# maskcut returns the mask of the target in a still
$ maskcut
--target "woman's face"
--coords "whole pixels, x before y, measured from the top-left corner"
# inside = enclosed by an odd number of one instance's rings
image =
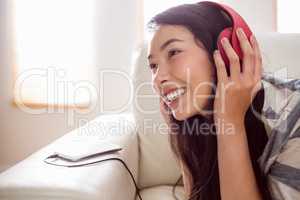
[[[204,106],[205,108],[208,99],[212,97],[211,93],[213,88],[213,66],[209,59],[208,54],[203,45],[199,40],[195,40],[193,34],[188,29],[183,26],[175,25],[160,25],[155,31],[151,38],[148,50],[148,59],[152,74],[152,82],[155,92],[163,99],[171,110],[175,119],[179,120],[183,120],[197,114],[205,114]],[[165,94],[167,94],[167,99]]]

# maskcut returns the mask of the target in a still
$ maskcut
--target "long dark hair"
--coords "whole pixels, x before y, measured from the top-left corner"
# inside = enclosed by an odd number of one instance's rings
[[[215,128],[206,130],[196,128],[205,123],[214,124],[213,116],[209,117],[200,115],[196,115],[181,121],[176,120],[170,113],[170,121],[180,129],[175,130],[169,135],[169,139],[172,150],[176,156],[185,166],[191,176],[188,181],[191,186],[191,190],[189,194],[189,199],[194,200],[221,200],[220,191],[217,155],[217,140],[215,132]],[[216,44],[219,33],[226,27],[232,27],[231,19],[218,7],[199,2],[194,4],[185,4],[167,9],[167,10],[154,16],[148,23],[149,30],[153,30],[156,26],[163,25],[180,25],[186,27],[193,34],[195,38],[201,41],[209,54],[209,58],[214,67],[213,79],[215,84],[217,83],[216,68],[213,59],[213,51],[218,48]],[[259,157],[262,153],[268,139],[263,121],[256,117],[261,114],[264,101],[264,88],[263,86],[253,99],[252,104],[247,111],[245,118],[245,127],[247,134],[248,144],[253,168],[255,173],[256,181],[263,199],[271,199],[267,184],[267,180],[260,168],[257,161]],[[213,105],[214,97],[207,101],[206,110],[213,109]]]

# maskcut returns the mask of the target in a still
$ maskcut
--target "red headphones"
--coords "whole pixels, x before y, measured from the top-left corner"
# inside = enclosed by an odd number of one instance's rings
[[[222,37],[227,37],[229,40],[233,48],[239,57],[242,62],[243,54],[239,44],[239,41],[236,34],[236,30],[238,27],[242,28],[248,39],[250,39],[250,37],[253,33],[251,31],[249,27],[242,17],[235,11],[233,9],[226,5],[214,2],[208,1],[201,1],[203,2],[198,2],[200,3],[211,4],[217,6],[227,13],[231,19],[232,21],[232,27],[228,27],[221,31],[221,32],[218,37],[217,45],[221,55],[225,63],[227,70],[229,70],[229,61],[227,56],[222,46],[221,41]]]

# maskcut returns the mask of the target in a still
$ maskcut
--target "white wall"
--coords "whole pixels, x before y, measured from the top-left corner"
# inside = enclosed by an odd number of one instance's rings
[[[223,2],[229,5],[237,11],[238,11],[241,16],[246,20],[250,27],[254,32],[271,32],[276,31],[276,0],[224,0],[220,0]]]
[[[69,131],[81,125],[85,122],[94,118],[103,111],[114,110],[126,104],[126,101],[129,97],[129,84],[127,80],[116,74],[105,78],[104,91],[98,100],[96,108],[88,113],[84,114],[78,113],[76,109],[68,109],[63,113],[47,113],[35,115],[24,112],[12,104],[14,83],[13,78],[15,66],[14,65],[14,55],[12,31],[12,21],[11,21],[13,1],[9,0],[0,0],[0,103],[0,172],[12,165]],[[99,26],[97,33],[99,37],[97,49],[97,60],[94,72],[99,74],[101,69],[121,69],[125,74],[129,74],[131,63],[131,55],[136,44],[136,40],[141,38],[137,29],[136,29],[139,18],[136,11],[139,5],[136,0],[130,0],[126,1],[122,0],[102,0],[98,2],[96,16]],[[95,83],[98,91],[100,91],[101,83],[99,79]],[[124,111],[130,109],[128,105]],[[70,116],[74,113],[74,117]]]

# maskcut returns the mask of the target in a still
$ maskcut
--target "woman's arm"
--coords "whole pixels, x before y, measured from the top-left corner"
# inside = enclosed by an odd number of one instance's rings
[[[257,186],[255,177],[250,158],[248,146],[246,133],[243,121],[231,122],[224,120],[224,124],[226,128],[219,127],[217,131],[218,155],[219,172],[220,180],[220,189],[222,200],[260,200],[261,198],[259,191]]]
[[[250,158],[247,139],[244,124],[244,120],[246,112],[251,104],[252,99],[261,87],[261,81],[262,65],[261,54],[256,40],[254,36],[251,37],[251,45],[246,36],[241,29],[237,34],[243,54],[243,62],[242,67],[238,56],[228,40],[222,40],[222,44],[230,63],[230,76],[227,75],[225,64],[219,52],[215,51],[214,58],[217,69],[218,84],[214,104],[214,116],[216,127],[218,150],[218,158],[220,181],[221,200],[261,200],[261,196],[259,192]],[[241,68],[243,69],[241,73]]]

